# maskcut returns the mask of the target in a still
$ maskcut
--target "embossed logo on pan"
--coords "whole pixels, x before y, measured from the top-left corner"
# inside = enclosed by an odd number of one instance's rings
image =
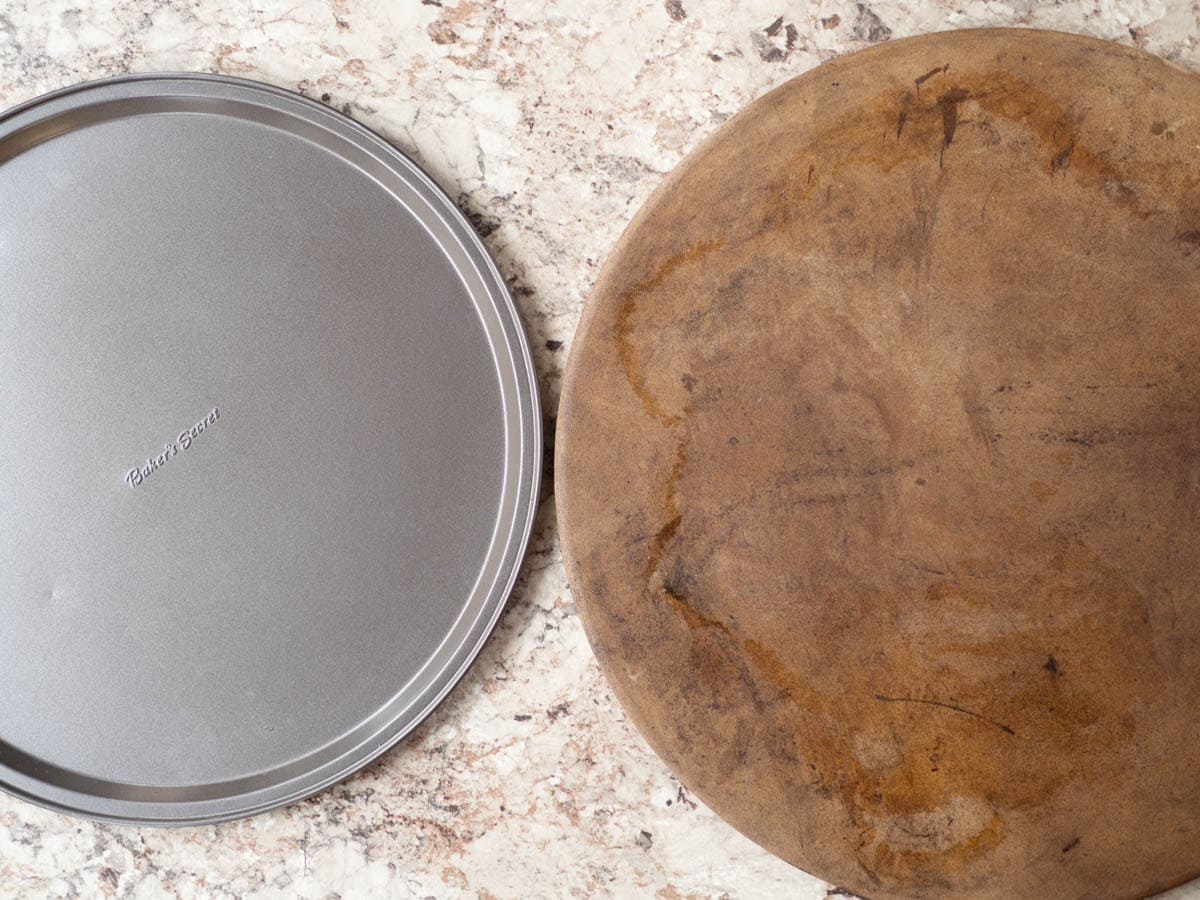
[[[148,457],[145,463],[130,469],[124,476],[124,481],[132,488],[138,487],[153,473],[165,465],[182,451],[188,451],[200,435],[220,419],[220,410],[214,407],[209,414],[194,425],[180,433],[174,441],[165,443],[163,451],[157,455]]]

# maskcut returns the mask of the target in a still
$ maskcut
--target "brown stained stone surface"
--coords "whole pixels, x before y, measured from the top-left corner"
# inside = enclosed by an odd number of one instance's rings
[[[1089,897],[1142,895],[1200,874],[1200,103],[1200,77],[1130,48],[1045,31],[963,31],[898,41],[827,63],[758,100],[688,158],[641,211],[611,256],[588,307],[564,383],[557,438],[557,492],[568,571],[596,655],[629,714],[682,781],[746,834],[794,864],[870,897]]]

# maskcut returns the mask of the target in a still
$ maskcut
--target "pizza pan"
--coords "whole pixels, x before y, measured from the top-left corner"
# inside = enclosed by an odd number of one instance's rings
[[[153,824],[202,823],[241,817],[304,797],[354,772],[416,727],[461,677],[495,624],[516,577],[535,510],[541,449],[538,398],[526,340],[504,281],[462,215],[415,164],[369,131],[318,103],[265,85],[209,75],[152,75],[93,82],[47,95],[0,115],[0,721],[0,788],[37,804],[96,819]]]

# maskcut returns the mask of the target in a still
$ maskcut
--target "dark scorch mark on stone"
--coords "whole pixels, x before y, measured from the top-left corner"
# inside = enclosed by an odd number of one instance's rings
[[[975,712],[956,705],[928,699],[903,697],[892,697],[880,694],[875,694],[875,699],[882,702],[893,703],[913,703],[933,706],[958,712],[977,719],[1001,730],[1010,735],[1015,736],[1015,731],[1009,726]]]
[[[953,88],[940,95],[937,102],[942,117],[943,129],[944,147],[949,147],[953,140],[958,124],[958,108],[960,103],[969,96],[963,88]]]
[[[1048,671],[1055,675],[1060,675],[1061,673],[1054,655],[1050,655],[1043,667]]]
[[[943,74],[949,71],[950,65],[948,61],[946,65],[933,68],[921,76],[912,79],[912,84],[917,86],[917,100],[920,100],[920,85],[922,85],[937,74]]]
[[[563,342],[559,340],[547,339],[545,343],[546,348],[553,352],[557,351],[563,346]]]
[[[857,15],[852,29],[855,37],[872,42],[879,42],[887,40],[892,36],[892,31],[869,6],[863,3],[857,3]]]
[[[1078,845],[1080,841],[1080,837],[1076,837],[1064,846],[1062,851],[1064,854],[1067,853],[1073,849]]]
[[[1130,438],[1137,433],[1130,430],[1099,429],[1092,431],[1082,431],[1074,430],[1066,432],[1044,431],[1037,434],[1037,439],[1044,443],[1067,443],[1089,448],[1099,445]]]
[[[686,12],[682,4],[681,0],[665,0],[665,9],[672,20],[677,21],[683,21],[687,16]]]
[[[765,34],[772,37],[779,33],[783,25],[784,21],[783,17],[780,16],[764,29]]]
[[[936,67],[913,80],[919,97],[920,89],[921,85],[933,77],[939,74],[944,73],[949,70],[949,62],[940,67]]]
[[[1051,161],[1050,168],[1050,173],[1052,176],[1058,172],[1064,170],[1070,166],[1071,156],[1076,146],[1073,139],[1064,148],[1057,153]]]

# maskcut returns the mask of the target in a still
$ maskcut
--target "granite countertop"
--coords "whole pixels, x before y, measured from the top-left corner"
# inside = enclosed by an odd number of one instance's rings
[[[581,308],[608,250],[639,205],[679,159],[754,96],[836,55],[897,37],[950,28],[992,25],[1056,28],[1121,41],[1200,70],[1200,12],[1181,0],[955,0],[789,3],[760,0],[579,0],[572,2],[430,0],[233,3],[229,0],[0,0],[0,108],[78,81],[127,72],[181,70],[216,72],[263,80],[321,100],[370,126],[420,162],[469,215],[495,256],[526,320],[541,381],[549,450],[562,370]],[[820,898],[840,892],[770,856],[724,824],[675,780],[626,720],[598,670],[576,616],[557,544],[550,463],[526,568],[500,627],[464,681],[415,734],[367,770],[310,800],[242,822],[181,830],[139,829],[80,822],[0,796],[0,897],[522,897],[600,896]],[[1200,887],[1184,887],[1170,896],[1200,898]]]

